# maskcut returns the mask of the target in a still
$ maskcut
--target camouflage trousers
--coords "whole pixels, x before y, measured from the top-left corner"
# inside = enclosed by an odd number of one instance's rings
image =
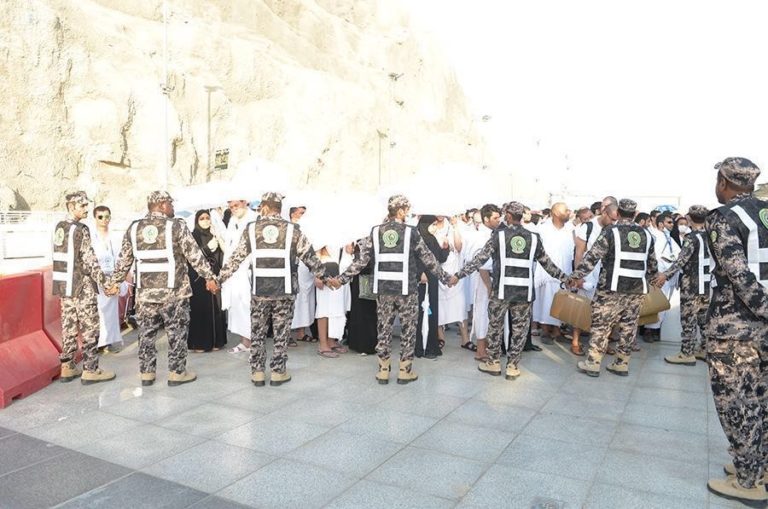
[[[686,356],[690,356],[694,353],[696,341],[696,327],[698,327],[701,349],[705,349],[705,341],[703,333],[706,323],[706,316],[709,305],[709,294],[700,295],[696,294],[692,295],[688,295],[681,292],[680,300],[680,304],[682,335],[681,353]]]
[[[186,372],[186,363],[188,350],[187,341],[190,318],[190,312],[189,299],[176,300],[169,298],[167,302],[160,303],[138,302],[136,318],[139,328],[139,345],[138,354],[141,373],[156,373],[157,359],[156,338],[160,329],[164,326],[168,339],[168,368],[170,372],[181,373]]]
[[[637,323],[644,295],[628,294],[607,291],[598,289],[592,303],[592,321],[588,354],[588,362],[600,363],[608,345],[610,335],[614,327],[618,326],[620,337],[617,349],[617,362],[628,362],[631,354],[631,347],[637,331]]]
[[[768,370],[768,342],[727,340],[707,338],[709,371],[715,406],[723,429],[730,445],[729,452],[733,457],[739,483],[743,486],[749,488],[754,486],[756,481],[762,478],[765,466],[768,465],[768,387],[766,381]],[[768,330],[763,330],[757,337],[765,338],[768,334]]]
[[[96,371],[98,367],[98,352],[97,347],[100,328],[97,302],[95,293],[81,297],[61,297],[62,349],[59,360],[63,363],[74,361],[78,346],[78,332],[82,332],[83,344],[83,369],[87,371]]]
[[[295,296],[272,297],[252,296],[251,305],[251,333],[250,364],[252,372],[265,372],[266,360],[266,349],[265,344],[270,318],[272,323],[274,347],[270,367],[271,371],[282,373],[286,371],[287,355],[287,347],[293,315]]]
[[[399,316],[401,325],[401,348],[400,361],[413,360],[414,354],[419,307],[418,302],[418,295],[414,293],[406,296],[398,295],[377,295],[377,333],[378,339],[376,350],[379,358],[385,360],[391,358],[391,337],[395,316]]]
[[[530,303],[515,303],[491,297],[488,304],[489,326],[489,340],[487,349],[490,360],[500,360],[501,346],[504,335],[504,321],[508,310],[510,314],[510,337],[509,346],[507,350],[508,362],[518,366],[523,348],[526,340],[530,326],[532,307]]]

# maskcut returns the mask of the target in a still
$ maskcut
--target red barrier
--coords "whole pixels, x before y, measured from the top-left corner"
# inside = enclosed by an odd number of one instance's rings
[[[57,350],[44,331],[42,306],[43,277],[40,272],[32,272],[0,277],[0,409],[8,406],[13,399],[24,397],[47,386],[60,373],[60,363]]]

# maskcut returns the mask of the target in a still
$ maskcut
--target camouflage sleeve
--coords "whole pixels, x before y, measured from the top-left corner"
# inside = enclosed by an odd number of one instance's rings
[[[206,280],[217,279],[210,266],[202,250],[195,240],[185,223],[180,221],[174,221],[174,227],[183,255],[195,271]]]
[[[668,270],[664,272],[665,277],[668,279],[672,277],[675,273],[683,268],[687,264],[695,250],[695,245],[690,238],[685,238],[683,242],[682,248],[676,260]]]
[[[491,236],[481,250],[476,253],[472,260],[468,261],[457,273],[456,275],[460,280],[476,271],[486,263],[493,255],[498,245],[498,232],[493,232]]]
[[[355,260],[350,265],[338,279],[343,284],[349,283],[353,277],[361,272],[369,263],[372,250],[372,241],[370,236],[361,240],[359,244],[360,252],[359,257]]]
[[[606,233],[610,228],[604,228],[596,240],[591,249],[589,249],[582,259],[582,261],[571,274],[571,278],[576,279],[580,279],[584,277],[592,271],[599,261],[603,259],[608,252],[610,245],[609,239]]]
[[[82,237],[80,245],[80,256],[83,268],[86,273],[90,275],[93,280],[97,282],[101,287],[105,287],[106,282],[106,278],[98,262],[98,259],[93,249],[89,230],[86,226],[81,229],[82,233]]]
[[[122,243],[115,269],[106,287],[110,287],[123,282],[124,281],[134,262],[133,250],[130,239],[130,225],[128,229],[124,234]]]
[[[554,278],[564,282],[568,280],[569,276],[562,271],[549,257],[544,248],[542,242],[537,243],[536,251],[534,255],[535,258],[547,273]]]
[[[412,241],[415,240],[414,251],[429,272],[433,274],[439,281],[446,285],[450,282],[451,276],[442,267],[435,256],[429,249],[421,236],[414,228],[412,237]]]
[[[317,256],[308,238],[300,231],[296,231],[295,235],[297,236],[296,247],[297,256],[310,270],[316,278],[323,279],[327,277],[324,267],[322,263]]]
[[[250,243],[248,240],[248,228],[244,229],[240,240],[229,258],[220,271],[218,277],[219,283],[222,283],[231,277],[240,267],[243,262],[250,255]]]
[[[646,274],[651,277],[655,276],[658,272],[658,263],[655,252],[655,239],[651,237],[648,255],[646,262]]]
[[[710,236],[712,253],[717,262],[720,269],[724,271],[726,276],[733,286],[733,291],[748,308],[753,313],[759,318],[768,319],[768,289],[762,286],[749,268],[743,244],[736,228],[719,212],[715,212],[706,217],[707,231]]]

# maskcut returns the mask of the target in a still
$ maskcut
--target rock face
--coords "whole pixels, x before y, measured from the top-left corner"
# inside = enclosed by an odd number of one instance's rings
[[[147,191],[163,186],[167,156],[167,188],[228,178],[238,163],[255,156],[271,160],[289,171],[293,182],[301,187],[374,189],[380,184],[390,184],[422,167],[446,161],[477,163],[480,147],[461,87],[434,43],[411,30],[406,9],[392,0],[167,0],[167,88],[165,82],[163,2],[159,0],[5,0],[0,5],[0,85],[4,107],[0,112],[0,169],[3,183],[19,195],[17,201],[37,210],[60,207],[65,190],[81,187],[120,213],[142,209]],[[213,151],[229,149],[229,170],[213,170]]]

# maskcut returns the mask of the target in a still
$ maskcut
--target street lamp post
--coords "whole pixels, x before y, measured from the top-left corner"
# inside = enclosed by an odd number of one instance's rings
[[[211,130],[211,95],[213,91],[221,90],[221,87],[213,85],[205,85],[204,87],[207,94],[207,169],[206,180],[209,181],[213,171],[213,156]]]

